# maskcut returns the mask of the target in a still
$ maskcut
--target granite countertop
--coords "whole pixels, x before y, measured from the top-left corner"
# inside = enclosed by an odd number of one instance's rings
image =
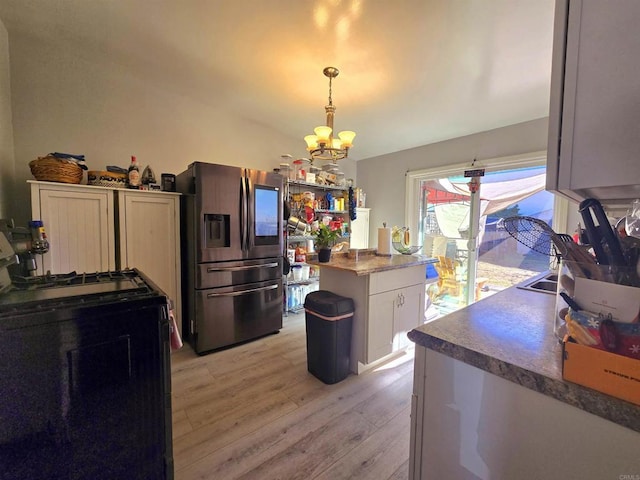
[[[555,296],[511,287],[483,300],[412,330],[408,335],[413,342],[461,361],[503,378],[634,430],[640,432],[640,407],[631,403],[562,379],[562,347],[553,333],[553,319],[555,308]]]
[[[378,256],[373,249],[363,249],[356,252],[342,253],[333,252],[330,261],[325,263],[318,262],[317,258],[313,259],[307,259],[307,263],[325,268],[330,268],[352,272],[358,276],[368,275],[372,273],[427,264],[436,262],[437,260],[424,255],[406,255],[396,254],[388,256]]]

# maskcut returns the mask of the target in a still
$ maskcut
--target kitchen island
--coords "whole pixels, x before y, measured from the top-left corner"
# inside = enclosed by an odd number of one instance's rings
[[[513,478],[524,479],[560,478],[603,479],[640,478],[640,406],[562,380],[562,347],[553,334],[555,296],[511,287],[468,307],[412,330],[408,337],[416,343],[412,413],[410,479],[468,478],[475,479]]]
[[[353,299],[355,307],[353,321],[350,364],[350,371],[359,374],[402,353],[410,344],[406,333],[424,323],[426,264],[433,262],[431,258],[420,255],[403,255],[377,256],[374,250],[361,250],[348,253],[333,253],[330,262],[324,264],[313,260],[308,262],[321,268],[319,288]]]

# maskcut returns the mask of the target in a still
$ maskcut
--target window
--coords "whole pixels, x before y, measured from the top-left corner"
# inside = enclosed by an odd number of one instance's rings
[[[516,240],[504,228],[503,218],[516,215],[531,216],[551,223],[554,216],[566,223],[566,204],[561,216],[559,201],[550,193],[544,190],[546,151],[531,154],[483,161],[479,168],[485,168],[485,175],[481,178],[479,195],[470,196],[468,185],[470,179],[463,176],[464,171],[471,168],[469,164],[407,173],[407,224],[422,239],[423,253],[440,259],[436,266],[438,280],[429,285],[428,294],[437,316],[450,312],[485,296],[518,283],[549,267],[550,256],[532,250]]]

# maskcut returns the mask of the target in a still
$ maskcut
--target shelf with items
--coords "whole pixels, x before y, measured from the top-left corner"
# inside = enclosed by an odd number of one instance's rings
[[[305,279],[290,279],[289,276],[293,274],[291,272],[285,279],[286,289],[285,287],[286,297],[286,312],[297,312],[304,308],[304,303],[306,296],[310,293],[319,289],[319,275],[310,276]]]
[[[300,180],[289,180],[286,182],[290,185],[303,187],[314,188],[324,190],[347,191],[348,187],[344,186],[332,185],[313,183]]]
[[[299,180],[287,180],[284,197],[290,212],[287,229],[285,233],[285,252],[292,266],[292,272],[284,278],[286,300],[285,305],[285,312],[296,312],[303,306],[306,295],[319,287],[319,272],[315,268],[316,275],[311,274],[308,278],[294,278],[295,270],[298,266],[307,266],[303,261],[308,254],[315,254],[313,242],[315,238],[311,233],[312,228],[324,223],[343,230],[339,242],[348,242],[350,236],[348,230],[349,217],[348,204],[348,187],[316,184]]]
[[[315,237],[311,235],[296,235],[294,236],[292,235],[287,237],[287,242],[291,244],[296,243],[306,242],[310,240],[314,240]],[[350,238],[350,234],[346,233],[342,235],[341,235],[338,242],[344,241],[348,241]]]

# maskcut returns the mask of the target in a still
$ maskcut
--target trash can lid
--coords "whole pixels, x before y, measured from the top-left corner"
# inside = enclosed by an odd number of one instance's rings
[[[304,306],[304,308],[328,317],[344,315],[354,312],[354,303],[352,298],[341,296],[329,291],[321,290],[310,293],[306,296]]]

